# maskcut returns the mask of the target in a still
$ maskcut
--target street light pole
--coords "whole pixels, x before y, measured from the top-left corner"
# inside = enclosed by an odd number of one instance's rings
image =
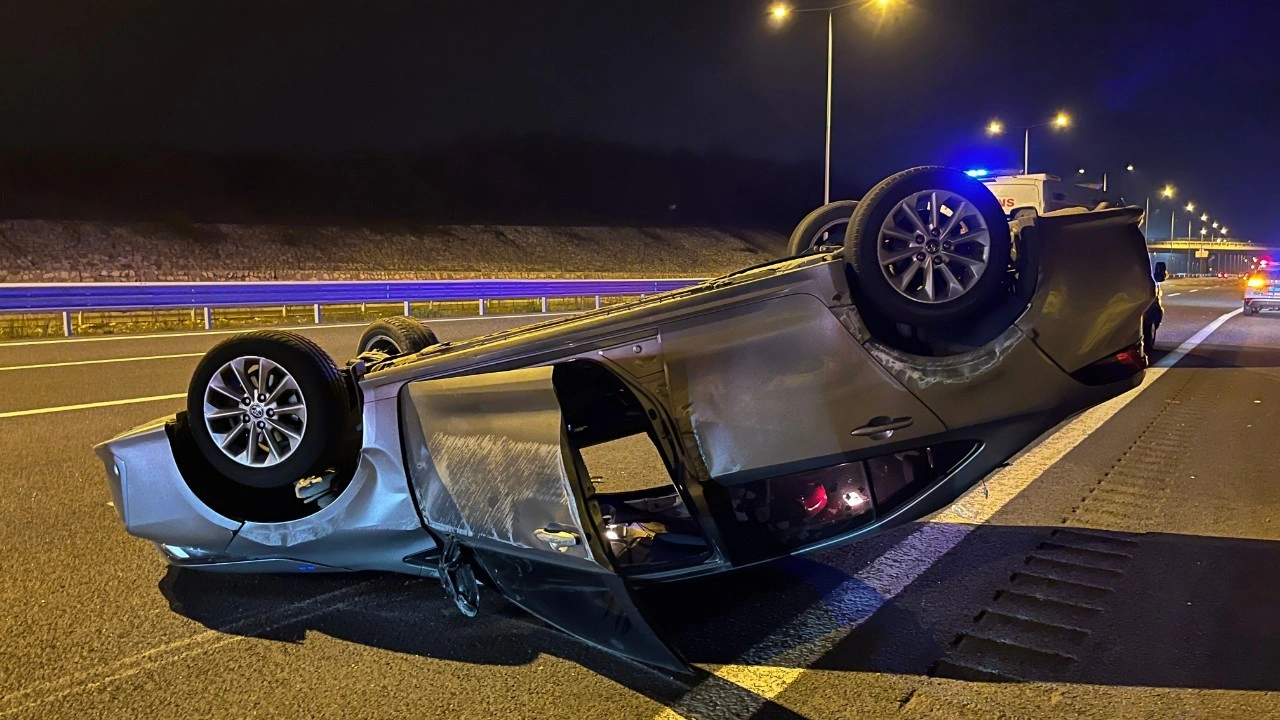
[[[768,13],[775,24],[786,23],[794,14],[827,12],[828,17],[826,103],[824,145],[823,205],[830,203],[833,94],[834,19],[835,12],[858,4],[862,0],[850,0],[822,8],[807,8],[797,9],[784,2],[778,2],[771,6]],[[882,11],[894,0],[878,0]]]
[[[1030,127],[1024,128],[1024,168],[1023,175],[1029,175],[1029,141]]]
[[[833,40],[834,10],[828,10],[828,17],[827,80],[826,89],[825,149],[824,156],[824,184],[823,205],[830,204],[830,181],[833,90],[833,53],[834,49]]]
[[[1145,206],[1145,210],[1143,218],[1144,228],[1144,235],[1149,234],[1150,224],[1150,197],[1147,195]]]

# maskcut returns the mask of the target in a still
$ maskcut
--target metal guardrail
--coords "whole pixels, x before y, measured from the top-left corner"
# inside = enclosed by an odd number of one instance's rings
[[[65,335],[72,335],[71,312],[90,310],[143,310],[189,308],[203,308],[205,328],[212,327],[212,308],[313,305],[316,324],[322,321],[322,305],[386,302],[404,303],[406,315],[412,302],[476,300],[478,315],[484,315],[487,301],[501,299],[540,299],[542,311],[547,312],[547,298],[594,297],[599,308],[602,296],[648,295],[678,289],[702,281],[691,278],[667,279],[567,280],[484,279],[470,280],[384,281],[212,282],[176,283],[171,282],[10,284],[0,283],[0,312],[61,312]]]

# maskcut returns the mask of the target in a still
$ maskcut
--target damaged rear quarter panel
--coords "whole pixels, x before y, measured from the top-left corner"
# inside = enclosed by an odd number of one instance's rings
[[[874,341],[867,344],[867,352],[927,406],[934,411],[949,428],[959,428],[1047,410],[1069,404],[1080,387],[1057,367],[1017,326],[1008,329],[986,346],[962,355],[932,358],[907,354]]]

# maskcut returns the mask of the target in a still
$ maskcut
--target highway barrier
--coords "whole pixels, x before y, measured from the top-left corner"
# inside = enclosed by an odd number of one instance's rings
[[[403,303],[407,315],[412,302],[441,301],[476,301],[478,315],[485,315],[487,301],[503,299],[540,299],[542,312],[547,312],[547,298],[595,298],[595,307],[600,307],[602,296],[644,296],[678,289],[702,281],[691,278],[667,279],[495,279],[398,281],[203,282],[56,283],[0,284],[0,313],[62,313],[64,335],[72,335],[71,312],[94,310],[112,311],[202,308],[206,330],[212,326],[212,308],[312,305],[316,324],[322,322],[324,305],[371,303]]]

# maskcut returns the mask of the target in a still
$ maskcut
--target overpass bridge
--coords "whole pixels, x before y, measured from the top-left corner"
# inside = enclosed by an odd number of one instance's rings
[[[1258,258],[1265,256],[1280,256],[1278,249],[1236,238],[1203,239],[1199,238],[1175,238],[1148,241],[1148,250],[1153,262],[1162,261],[1166,263],[1171,274],[1208,274],[1223,271],[1236,273],[1248,271]]]

